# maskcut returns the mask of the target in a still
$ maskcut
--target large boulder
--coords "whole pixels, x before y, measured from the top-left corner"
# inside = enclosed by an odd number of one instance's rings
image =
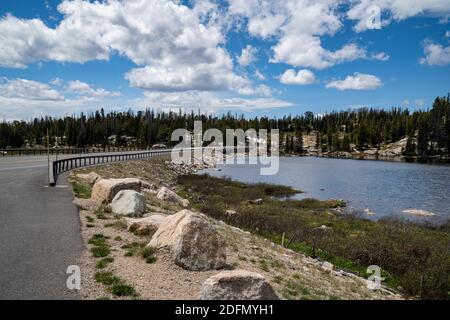
[[[183,210],[173,215],[167,217],[153,236],[148,246],[158,249],[167,248],[172,252],[175,263],[180,266],[188,270],[200,271],[224,268],[226,261],[226,246],[224,238],[217,232],[204,215],[187,210]]]
[[[142,181],[138,179],[134,178],[127,178],[125,179],[102,179],[94,184],[92,191],[91,198],[95,201],[99,203],[107,202],[111,202],[118,192],[122,190],[133,190],[139,192],[141,191]]]
[[[131,216],[142,216],[146,209],[146,202],[145,197],[141,194],[133,190],[120,190],[113,199],[110,206],[113,213],[118,215]]]
[[[166,187],[162,187],[159,191],[157,195],[157,198],[164,201],[167,201],[178,204],[184,207],[186,207],[189,205],[189,201],[186,199],[184,199],[171,190]]]
[[[127,218],[123,218],[127,226],[127,230],[136,234],[137,235],[153,235],[164,221],[167,217],[163,215],[154,214],[148,217],[137,219]]]
[[[88,174],[77,174],[76,177],[87,182],[92,185],[96,183],[97,182],[103,178],[95,172],[92,172]]]
[[[224,271],[207,279],[202,286],[201,297],[202,300],[279,300],[280,298],[265,278],[259,274],[243,270],[234,270],[232,271]]]

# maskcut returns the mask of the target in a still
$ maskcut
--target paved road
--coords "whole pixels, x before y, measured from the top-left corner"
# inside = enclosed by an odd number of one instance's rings
[[[83,244],[80,233],[80,223],[77,208],[72,204],[73,194],[64,175],[59,177],[57,188],[48,187],[47,160],[45,156],[31,157],[10,157],[0,158],[0,299],[77,299],[77,292],[70,292],[66,286],[66,271],[68,266],[75,264],[83,248]]]
[[[75,265],[83,246],[80,234],[80,224],[77,209],[72,203],[72,192],[64,176],[60,179],[58,188],[48,188],[47,165],[46,157],[38,157],[13,157],[0,159],[0,299],[70,299],[77,298],[76,292],[70,292],[66,286],[66,270],[69,265]]]

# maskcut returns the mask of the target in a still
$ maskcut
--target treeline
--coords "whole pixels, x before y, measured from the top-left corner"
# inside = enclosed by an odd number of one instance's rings
[[[225,129],[279,129],[282,134],[282,143],[288,152],[301,152],[303,146],[301,141],[304,134],[316,134],[316,147],[324,151],[351,151],[351,149],[363,150],[367,148],[378,148],[384,144],[408,138],[404,154],[426,156],[441,154],[448,154],[450,149],[450,97],[437,97],[430,110],[412,112],[406,109],[396,108],[389,110],[371,109],[367,108],[329,113],[321,116],[309,112],[296,116],[286,116],[278,119],[265,117],[246,118],[242,115],[225,114],[220,116],[208,116],[193,112],[189,113],[157,112],[150,110],[135,112],[111,112],[106,114],[103,109],[87,115],[69,116],[62,118],[46,117],[29,121],[0,122],[0,148],[18,148],[45,145],[45,137],[49,129],[51,145],[69,146],[82,148],[90,146],[106,147],[112,144],[116,146],[129,146],[145,148],[157,143],[173,144],[170,140],[172,131],[178,128],[193,129],[194,121],[199,120],[203,121],[203,129],[216,128],[225,131]],[[114,135],[116,139],[109,139]]]

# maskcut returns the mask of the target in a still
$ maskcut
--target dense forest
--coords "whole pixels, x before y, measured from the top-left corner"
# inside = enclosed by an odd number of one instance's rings
[[[47,129],[50,133],[50,142],[52,146],[84,147],[127,146],[146,148],[156,143],[171,145],[170,138],[172,130],[179,128],[185,128],[192,130],[194,121],[199,120],[203,121],[203,129],[216,128],[221,130],[241,128],[245,130],[249,128],[260,129],[279,129],[282,136],[282,143],[287,152],[302,152],[302,134],[317,135],[317,148],[323,151],[352,151],[349,149],[363,150],[367,148],[378,148],[382,145],[407,138],[407,143],[403,154],[410,155],[427,156],[449,154],[450,146],[450,96],[436,98],[430,110],[410,112],[408,109],[394,108],[387,110],[363,108],[364,109],[333,112],[319,116],[311,112],[295,116],[286,116],[278,119],[263,117],[247,118],[229,113],[219,116],[208,116],[193,112],[189,113],[157,112],[150,110],[135,112],[115,112],[107,113],[102,109],[91,114],[58,118],[46,117],[29,121],[0,122],[0,148],[38,147],[44,145]]]

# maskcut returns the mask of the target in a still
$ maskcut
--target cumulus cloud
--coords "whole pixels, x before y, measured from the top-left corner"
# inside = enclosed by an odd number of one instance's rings
[[[81,63],[93,60],[107,60],[114,52],[127,57],[138,66],[126,75],[132,86],[150,90],[235,90],[240,88],[239,82],[243,83],[247,80],[233,73],[232,59],[223,47],[225,40],[222,31],[222,23],[215,11],[217,6],[208,1],[196,1],[193,8],[182,5],[177,1],[141,0],[94,2],[80,0],[64,1],[58,6],[58,10],[63,16],[62,21],[54,28],[47,27],[40,19],[20,19],[10,15],[5,16],[0,22],[0,65],[8,67],[25,68],[28,64],[40,61],[53,61]]]
[[[388,24],[392,21],[400,21],[415,16],[425,14],[443,17],[450,13],[450,2],[447,0],[385,0],[354,0],[356,1],[351,1],[352,5],[350,9],[347,13],[347,17],[352,20],[356,20],[355,31],[360,32],[370,29],[371,24],[367,23],[374,13],[371,7],[374,7],[379,9],[384,18],[380,22],[380,27]]]
[[[300,70],[296,73],[294,69],[289,69],[284,72],[284,74],[279,77],[280,82],[284,84],[291,85],[305,85],[314,83],[316,80],[314,73],[309,70],[305,69]]]
[[[119,92],[111,92],[106,90],[102,88],[94,89],[88,84],[84,82],[78,80],[70,81],[67,83],[66,90],[71,93],[73,93],[86,98],[101,99],[109,97],[117,97],[121,95]]]
[[[29,80],[23,79],[14,79],[12,80],[4,78],[0,82],[0,97],[8,99],[19,99],[41,101],[59,101],[64,100],[64,96],[57,91],[53,89],[47,84],[36,81]]]
[[[445,66],[450,64],[450,46],[445,47],[439,44],[428,41],[424,43],[424,57],[420,59],[420,63],[424,65],[433,66]]]
[[[257,60],[257,56],[258,50],[250,45],[247,45],[242,51],[241,55],[239,56],[237,60],[239,64],[240,65],[244,67],[245,67],[254,62]]]
[[[333,35],[342,27],[341,16],[339,12],[339,1],[323,0],[286,0],[280,1],[258,0],[228,0],[230,4],[229,13],[246,19],[248,32],[253,36],[262,38],[273,37],[278,41],[272,48],[274,56],[269,60],[273,63],[285,63],[298,67],[322,69],[338,64],[359,59],[369,59],[373,57],[355,43],[350,43],[335,51],[328,50],[322,46],[321,37],[325,35]]]
[[[91,85],[78,80],[66,82],[59,78],[54,79],[47,83],[31,80],[18,78],[14,79],[2,78],[0,81],[0,99],[15,101],[20,100],[25,102],[30,101],[40,101],[44,102],[59,101],[67,101],[75,99],[89,99],[100,100],[120,96],[120,92],[111,92],[102,88],[93,89]]]
[[[373,75],[367,74],[357,73],[357,72],[352,75],[347,76],[344,80],[337,80],[329,82],[326,86],[328,88],[334,88],[341,91],[346,90],[370,90],[378,88],[383,84],[381,80],[377,77]]]
[[[101,88],[94,89],[91,85],[77,80],[66,82],[59,78],[55,78],[48,83],[32,80],[18,78],[16,79],[0,78],[0,118],[8,120],[23,119],[29,119],[32,117],[39,117],[46,115],[62,116],[76,112],[83,112],[92,111],[93,106],[92,102],[105,103],[111,108],[123,105],[125,102],[116,100],[120,93],[114,92],[110,92]]]

